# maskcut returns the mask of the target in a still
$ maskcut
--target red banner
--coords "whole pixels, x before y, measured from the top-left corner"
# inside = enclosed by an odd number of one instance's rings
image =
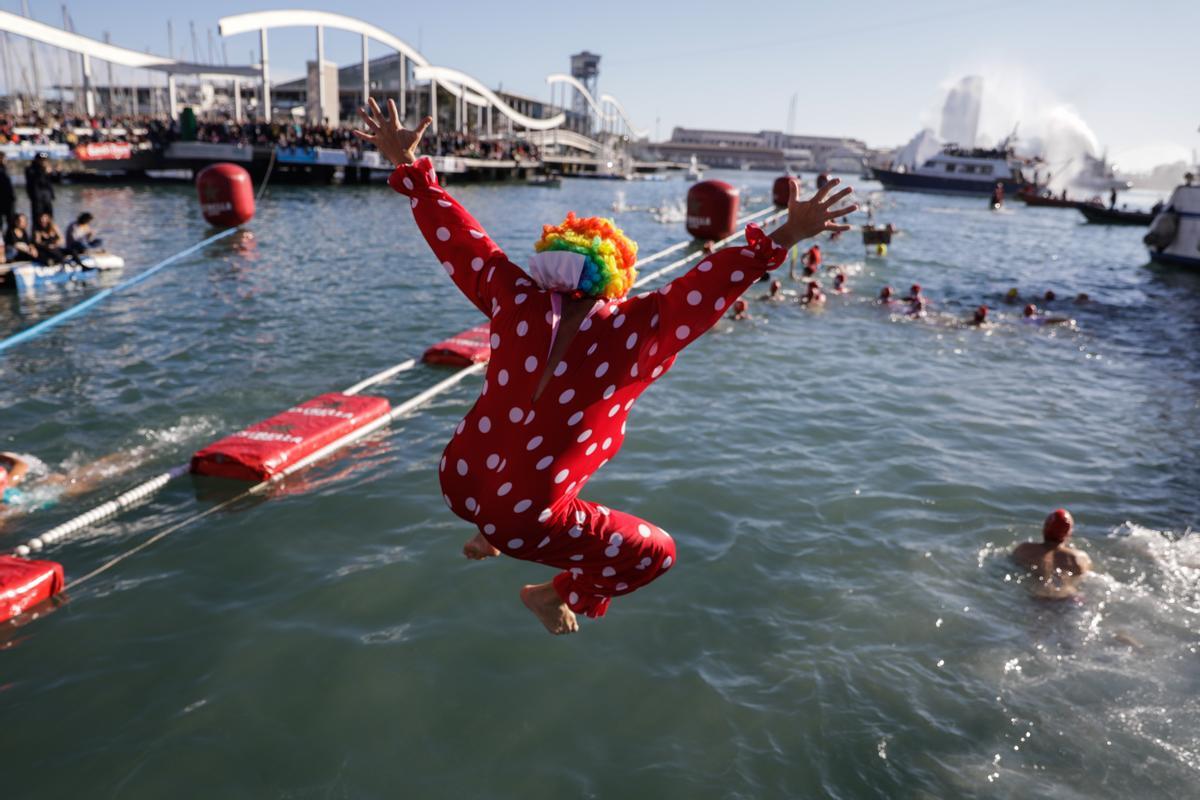
[[[102,143],[87,143],[76,147],[75,152],[78,159],[82,161],[101,160],[126,160],[132,157],[133,148],[131,144],[123,142],[106,142]]]

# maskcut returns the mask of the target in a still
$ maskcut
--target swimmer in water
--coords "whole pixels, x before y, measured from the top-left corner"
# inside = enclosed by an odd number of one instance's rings
[[[1012,287],[1005,293],[1004,302],[1011,304],[1016,304],[1020,302],[1020,296],[1017,287]]]
[[[1047,303],[1055,301],[1057,298],[1056,293],[1052,290],[1047,290],[1043,297],[1043,301]]]
[[[740,321],[747,320],[752,318],[749,312],[747,302],[743,299],[739,299],[734,302],[731,311],[730,318],[735,321]]]
[[[1032,589],[1035,595],[1047,599],[1066,599],[1076,594],[1081,577],[1092,569],[1092,563],[1087,554],[1069,546],[1067,542],[1074,530],[1074,521],[1070,512],[1064,509],[1057,509],[1046,518],[1043,527],[1043,543],[1027,542],[1017,545],[1012,554],[1013,560],[1020,566],[1028,570],[1035,578],[1036,582]]]
[[[805,295],[800,298],[798,302],[802,305],[809,306],[818,306],[823,305],[826,301],[826,297],[822,290],[819,281],[813,281],[808,283]]]
[[[822,262],[823,258],[819,245],[815,244],[804,252],[800,260],[803,265],[803,275],[806,277],[811,277],[815,275]],[[794,282],[800,279],[795,272],[795,264],[793,263],[790,272],[790,277]]]
[[[928,311],[928,303],[926,298],[921,293],[909,298],[909,307],[906,313],[909,317],[921,319],[926,318]]]
[[[974,310],[972,318],[964,324],[973,327],[984,327],[990,324],[988,321],[988,316],[989,310],[987,305],[980,305]]]
[[[921,285],[915,283],[911,285],[909,295],[903,298],[902,299],[908,302],[912,302],[924,298]]]
[[[3,452],[0,456],[0,521],[7,516],[53,505],[62,500],[82,494],[136,466],[141,461],[137,453],[116,453],[64,473],[51,472],[41,461],[31,455]]]
[[[1063,317],[1048,317],[1041,315],[1036,305],[1031,303],[1024,307],[1022,321],[1028,324],[1045,325],[1051,325],[1072,324],[1073,320]]]
[[[842,294],[848,294],[851,290],[846,285],[846,276],[844,272],[838,272],[835,276],[833,284],[835,293]]]
[[[885,285],[881,290],[878,299],[879,304],[886,306],[894,304],[896,302],[894,298],[894,291],[891,286]]]
[[[650,584],[674,566],[677,552],[672,537],[654,524],[580,496],[593,475],[616,455],[625,439],[627,419],[639,396],[674,364],[678,354],[727,315],[729,306],[766,272],[780,266],[797,242],[847,227],[835,221],[858,206],[836,207],[851,193],[833,181],[807,201],[801,201],[795,183],[790,186],[786,220],[769,235],[753,223],[746,228],[746,240],[703,257],[693,269],[655,291],[630,293],[636,280],[636,246],[611,220],[570,214],[561,224],[544,226],[525,270],[508,257],[466,210],[439,184],[431,158],[417,158],[417,147],[432,118],[426,117],[414,131],[403,128],[393,100],[385,116],[374,99],[360,112],[367,129],[354,131],[396,167],[389,180],[451,281],[489,321],[491,354],[479,396],[456,428],[437,466],[443,498],[452,512],[476,529],[463,547],[464,556],[478,561],[503,554],[556,569],[553,579],[520,589],[521,602],[552,635],[578,631],[578,614],[601,618],[613,601]]]
[[[768,293],[759,297],[760,300],[770,302],[780,302],[784,301],[788,298],[783,291],[781,281],[777,279],[773,279],[770,283]]]

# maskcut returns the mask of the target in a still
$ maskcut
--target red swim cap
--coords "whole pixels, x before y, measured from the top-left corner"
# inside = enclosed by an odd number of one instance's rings
[[[885,285],[881,290],[880,295],[880,299],[886,300],[891,298],[893,294],[893,290],[892,287]]]
[[[1074,525],[1074,520],[1069,511],[1059,508],[1048,515],[1044,523],[1043,530],[1044,540],[1048,542],[1062,543],[1071,535]]]
[[[1024,309],[1024,317],[1032,317],[1036,315],[1037,311],[1037,307],[1033,304],[1027,304]]]
[[[922,292],[922,287],[918,284],[914,283],[910,288],[910,293],[913,295],[918,295]]]
[[[734,310],[739,313],[747,310],[748,306],[745,300],[740,299],[734,302]]]

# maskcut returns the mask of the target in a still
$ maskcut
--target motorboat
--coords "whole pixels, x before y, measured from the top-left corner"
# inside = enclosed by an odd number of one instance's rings
[[[1155,262],[1170,265],[1200,268],[1200,186],[1194,185],[1190,173],[1185,184],[1177,187],[1166,205],[1155,217],[1143,241],[1148,246],[1150,258]]]
[[[1094,205],[1082,204],[1076,208],[1084,215],[1088,223],[1096,224],[1115,225],[1144,226],[1150,225],[1155,215],[1151,212],[1124,209],[1108,208],[1101,205]]]
[[[1029,188],[1036,193],[1042,188],[1025,177],[1023,168],[1033,165],[1017,156],[1007,140],[999,148],[963,148],[950,144],[920,165],[910,168],[901,165],[894,168],[871,167],[872,175],[887,189],[934,193],[990,196],[998,183],[1002,183],[1006,193],[1018,193]]]

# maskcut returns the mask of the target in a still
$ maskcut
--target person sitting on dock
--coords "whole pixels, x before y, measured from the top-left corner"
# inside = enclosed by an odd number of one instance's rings
[[[74,256],[80,256],[91,250],[99,249],[102,245],[102,240],[96,236],[91,226],[95,216],[88,212],[80,213],[75,221],[68,226],[66,233],[66,244],[65,249],[68,254]]]
[[[65,242],[61,231],[48,212],[43,212],[36,220],[33,235],[34,243],[37,248],[40,259],[47,263],[56,263],[62,261],[66,256],[64,249]]]
[[[1028,571],[1037,581],[1032,590],[1036,595],[1045,599],[1066,599],[1076,594],[1083,575],[1092,570],[1092,563],[1087,554],[1068,545],[1067,541],[1074,531],[1074,521],[1070,512],[1064,509],[1056,509],[1046,519],[1043,526],[1043,542],[1026,542],[1017,546],[1012,553],[1013,560]]]
[[[675,564],[675,541],[661,528],[625,512],[579,497],[588,482],[622,447],[628,416],[640,394],[674,365],[678,353],[723,319],[728,309],[764,272],[777,268],[798,241],[847,227],[834,221],[856,207],[835,208],[852,190],[836,191],[836,180],[802,203],[794,183],[789,192],[786,220],[769,235],[753,223],[746,228],[746,240],[703,257],[693,269],[657,290],[635,294],[637,248],[611,220],[568,213],[561,224],[544,226],[526,271],[511,260],[481,226],[438,182],[431,159],[415,155],[430,116],[413,131],[402,128],[394,101],[389,100],[387,116],[373,99],[360,113],[367,128],[354,134],[373,144],[395,167],[388,184],[405,198],[417,226],[453,283],[490,322],[490,356],[481,392],[451,438],[437,467],[443,498],[453,513],[477,529],[462,549],[474,561],[502,554],[558,569],[553,579],[521,589],[521,601],[552,635],[578,631],[577,613],[601,618],[613,600],[647,586]]]
[[[19,212],[10,222],[4,237],[5,247],[5,260],[9,262],[38,259],[39,253],[28,228],[28,220],[25,214]]]

